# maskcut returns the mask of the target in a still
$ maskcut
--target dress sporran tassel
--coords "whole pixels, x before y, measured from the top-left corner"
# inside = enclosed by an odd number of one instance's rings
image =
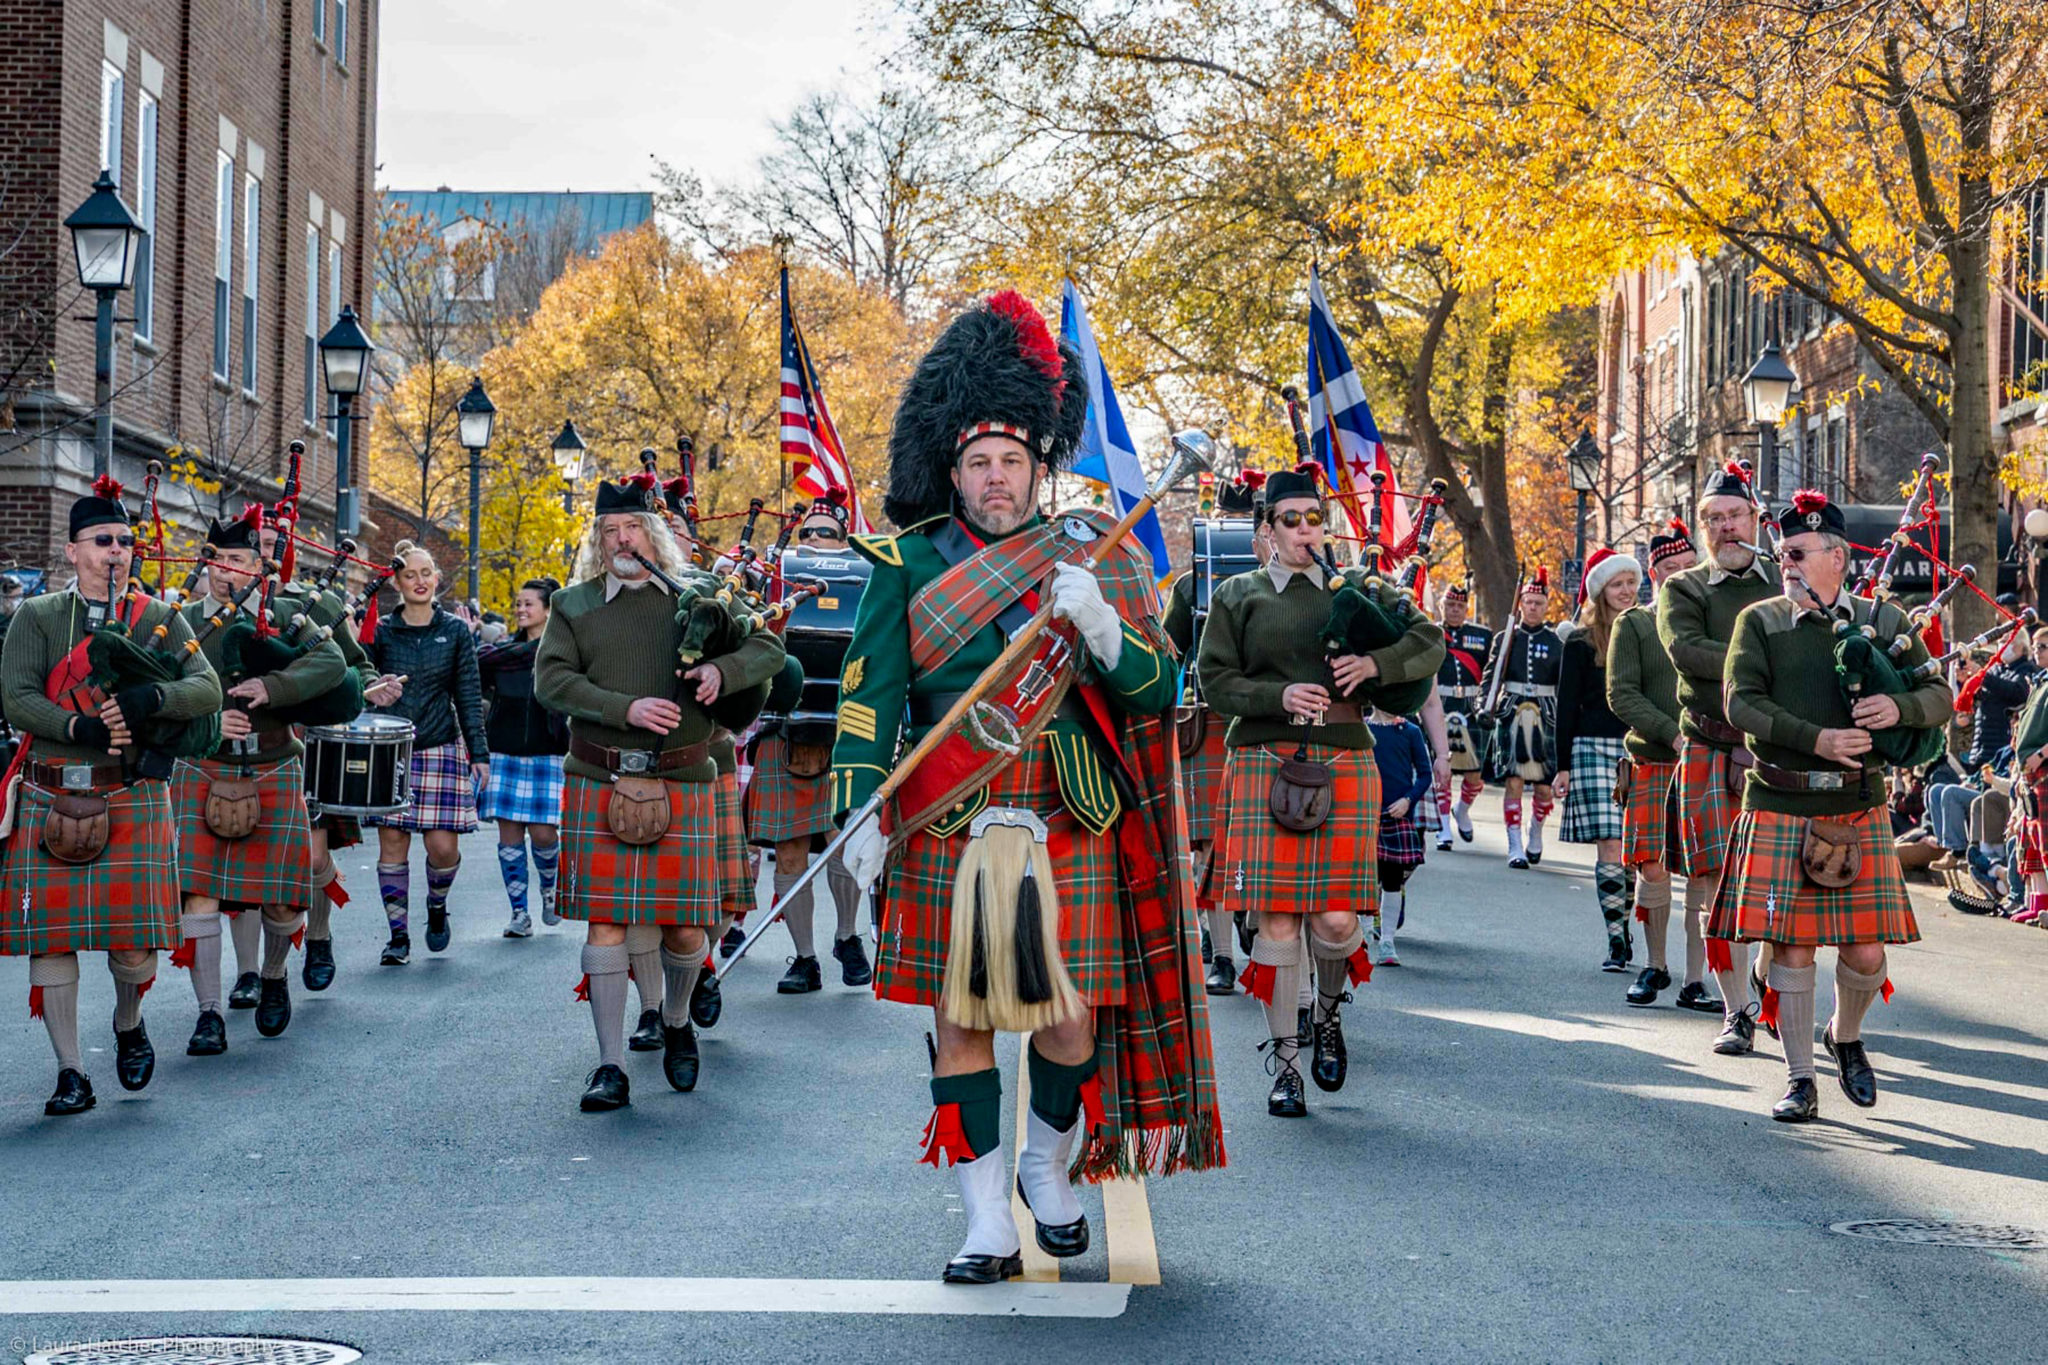
[[[1059,953],[1057,892],[1048,851],[1028,823],[977,822],[959,861],[954,888],[950,948],[940,1001],[947,1018],[965,1029],[1029,1032],[1074,1017],[1084,1006]]]

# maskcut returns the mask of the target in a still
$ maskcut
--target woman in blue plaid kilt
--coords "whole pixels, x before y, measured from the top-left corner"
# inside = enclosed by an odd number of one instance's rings
[[[1615,799],[1616,768],[1625,753],[1626,725],[1610,710],[1606,695],[1607,655],[1616,619],[1635,604],[1642,576],[1635,560],[1604,546],[1588,558],[1575,627],[1565,645],[1558,689],[1558,753],[1565,805],[1561,835],[1566,842],[1595,844],[1595,888],[1609,948],[1602,971],[1626,972],[1633,956],[1628,875],[1622,860],[1624,812]]]
[[[498,824],[497,856],[511,911],[504,937],[525,939],[533,932],[528,906],[528,847],[530,842],[544,923],[557,924],[556,895],[563,780],[563,756],[567,750],[566,721],[540,705],[534,696],[534,662],[558,581],[546,576],[525,581],[514,600],[514,635],[478,652],[479,672],[489,708],[487,731],[493,774],[479,801],[479,815]]]

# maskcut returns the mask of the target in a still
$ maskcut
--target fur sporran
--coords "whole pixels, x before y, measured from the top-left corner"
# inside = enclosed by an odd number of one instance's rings
[[[255,830],[260,820],[260,799],[257,781],[247,778],[216,777],[210,781],[204,801],[203,816],[206,826],[215,837],[228,842],[245,838]]]
[[[1447,711],[1445,718],[1452,770],[1456,773],[1478,772],[1483,768],[1483,758],[1478,741],[1478,734],[1464,714]]]
[[[823,776],[831,767],[831,749],[829,745],[804,744],[791,742],[786,749],[785,767],[791,777],[806,780],[812,780]]]
[[[948,952],[940,1002],[947,1019],[965,1029],[1028,1032],[1068,1020],[1086,1008],[1060,954],[1058,894],[1042,823],[1027,812],[1017,812],[1023,823],[1000,823],[1010,813],[995,807],[977,816],[958,864],[954,886]]]
[[[110,838],[109,802],[104,796],[75,792],[63,792],[55,795],[45,816],[41,836],[42,846],[50,856],[60,862],[77,865],[90,863],[105,850]]]
[[[1308,760],[1302,750],[1296,756],[1281,762],[1273,777],[1268,796],[1269,813],[1282,828],[1299,833],[1311,832],[1326,822],[1331,812],[1334,795],[1334,773],[1329,765]]]
[[[1801,870],[1809,881],[1824,889],[1841,889],[1851,886],[1860,874],[1862,833],[1858,826],[1851,823],[1809,818],[1805,824],[1800,853]]]
[[[615,778],[606,805],[607,824],[614,836],[627,845],[642,846],[658,842],[667,831],[672,818],[672,809],[666,783],[658,778],[634,775],[622,775]]]
[[[1533,701],[1522,701],[1516,705],[1508,721],[1509,773],[1526,781],[1543,782],[1555,773],[1553,738],[1541,705]]]

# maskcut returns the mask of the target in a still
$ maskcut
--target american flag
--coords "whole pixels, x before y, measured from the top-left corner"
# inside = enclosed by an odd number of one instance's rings
[[[808,350],[793,315],[787,266],[781,270],[781,375],[780,426],[782,454],[797,490],[814,499],[823,496],[829,488],[838,487],[847,492],[854,532],[867,534],[872,529],[861,505],[851,467],[831,419]]]

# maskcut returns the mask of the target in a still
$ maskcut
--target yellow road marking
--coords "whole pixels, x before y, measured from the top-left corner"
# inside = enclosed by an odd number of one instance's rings
[[[1104,1206],[1104,1235],[1108,1258],[1110,1283],[1157,1286],[1161,1281],[1155,1233],[1143,1177],[1114,1179],[1100,1185]]]
[[[1045,1254],[1036,1241],[1033,1217],[1019,1194],[1013,1177],[1011,1192],[1012,1212],[1020,1233],[1024,1268],[1022,1279],[1028,1282],[1057,1282],[1060,1278],[1058,1260]],[[1019,1150],[1026,1127],[1030,1093],[1028,1065],[1029,1034],[1020,1037],[1020,1052],[1017,1073],[1016,1145]]]

